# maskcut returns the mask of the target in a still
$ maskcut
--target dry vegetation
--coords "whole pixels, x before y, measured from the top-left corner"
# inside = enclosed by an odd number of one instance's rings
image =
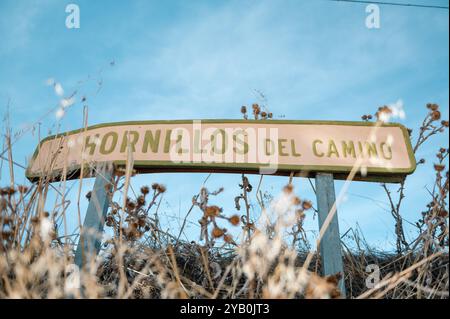
[[[158,203],[165,192],[171,191],[159,183],[141,187],[135,198],[129,198],[124,191],[130,178],[124,171],[116,170],[110,196],[111,203],[105,223],[112,231],[113,237],[102,245],[102,254],[79,271],[73,266],[74,248],[76,238],[57,225],[66,225],[66,215],[76,216],[77,207],[60,198],[51,212],[44,211],[44,204],[53,186],[46,180],[27,186],[19,186],[15,182],[2,180],[3,186],[0,190],[0,298],[250,298],[340,298],[337,284],[343,274],[321,277],[320,259],[309,243],[303,229],[304,218],[311,218],[314,208],[313,203],[299,196],[290,182],[270,202],[262,197],[260,189],[262,177],[256,191],[244,174],[234,202],[239,215],[227,215],[217,203],[216,197],[223,189],[212,191],[203,187],[192,197],[192,207],[188,212],[179,232],[175,233],[162,229],[158,217]],[[383,252],[372,250],[356,232],[353,237],[355,249],[350,249],[344,242],[345,273],[344,277],[348,298],[448,298],[449,285],[448,196],[449,184],[448,161],[449,149],[439,147],[434,163],[417,162],[435,174],[435,182],[429,190],[429,201],[417,210],[417,238],[410,242],[405,239],[402,221],[402,203],[407,200],[404,182],[394,186],[383,185],[390,205],[397,239],[396,252]],[[417,133],[410,131],[415,152],[435,135],[448,128],[448,121],[442,121],[438,105],[429,104],[425,118]],[[192,210],[201,210],[199,241],[188,242],[181,239],[186,220]],[[367,265],[379,265],[381,281],[374,287],[369,285]],[[254,119],[270,119],[274,115],[255,103],[251,109]],[[250,220],[249,203],[254,197],[259,205],[261,214],[258,221]],[[5,162],[11,169],[14,165],[11,146],[11,134],[6,131],[5,143],[8,156]],[[381,107],[375,115],[363,115],[363,121],[378,120],[382,114],[391,112],[390,107]],[[230,227],[242,227],[242,238],[233,238],[229,231]],[[247,107],[242,107],[243,118],[248,118]],[[124,205],[119,202],[120,195],[125,197]]]

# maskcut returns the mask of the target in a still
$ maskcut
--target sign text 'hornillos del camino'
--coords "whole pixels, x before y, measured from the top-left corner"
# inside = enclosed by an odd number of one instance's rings
[[[344,178],[359,158],[367,173],[357,177],[362,180],[396,180],[414,171],[415,163],[407,131],[402,125],[392,124],[375,127],[373,123],[359,122],[293,121],[275,121],[219,120],[179,121],[155,121],[114,123],[98,125],[46,138],[38,146],[27,170],[27,175],[31,180],[44,176],[61,177],[62,172],[66,172],[67,178],[77,178],[82,162],[87,166],[104,162],[113,162],[119,165],[124,164],[131,156],[135,169],[140,172],[173,171],[188,171],[246,172],[283,175],[302,172],[306,175],[313,175],[317,172],[333,172],[337,178]]]

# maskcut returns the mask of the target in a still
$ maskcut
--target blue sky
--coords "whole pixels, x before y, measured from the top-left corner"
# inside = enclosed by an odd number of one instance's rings
[[[277,118],[327,120],[359,120],[362,114],[373,113],[378,106],[403,101],[406,117],[401,123],[415,129],[426,112],[425,104],[432,101],[441,105],[444,117],[448,119],[449,81],[449,37],[448,10],[385,6],[381,6],[381,29],[367,29],[365,5],[318,0],[288,1],[91,1],[17,1],[1,0],[0,8],[0,110],[5,115],[9,103],[10,120],[15,133],[40,121],[40,136],[82,127],[82,96],[86,96],[89,107],[89,124],[130,120],[175,119],[240,118],[239,106],[261,101],[255,90],[263,92],[267,98],[267,105]],[[393,225],[385,196],[379,184],[355,182],[351,186],[347,199],[339,208],[341,234],[359,225],[370,244],[384,249],[394,244]],[[169,187],[159,210],[167,216],[166,226],[176,230],[207,174],[155,174],[136,177],[132,183],[137,186],[157,181]],[[428,199],[426,189],[433,181],[432,164],[436,150],[442,145],[448,146],[448,132],[423,147],[416,157],[429,159],[408,181],[403,215],[407,221],[415,222]],[[224,185],[225,191],[215,201],[230,214],[235,213],[233,199],[238,193],[239,175],[213,174],[206,185],[212,190]],[[76,103],[69,108],[63,118],[57,119],[54,109],[59,101],[52,88],[44,83],[50,77],[61,83],[67,95],[77,90]],[[38,141],[36,130],[26,132],[14,146],[14,159],[25,166]],[[81,29],[67,29],[65,8],[70,2],[80,6]],[[262,189],[275,195],[288,180],[284,177],[269,177],[264,180]],[[300,197],[315,199],[307,180],[296,179],[295,184]],[[310,215],[305,226],[311,234],[317,231],[317,219]],[[425,3],[449,6],[446,0],[409,0],[408,3]],[[5,185],[10,179],[4,163],[1,169],[1,184]],[[22,170],[16,167],[15,176],[18,183],[26,182]],[[191,215],[194,225],[201,214],[195,210]],[[259,176],[251,176],[251,181],[256,186]],[[84,186],[86,192],[93,183],[90,179]],[[70,196],[76,201],[76,184]],[[76,222],[76,207],[71,214]],[[336,182],[338,192],[343,182]],[[408,227],[409,236],[413,237],[412,228]],[[193,224],[191,234],[198,232]]]

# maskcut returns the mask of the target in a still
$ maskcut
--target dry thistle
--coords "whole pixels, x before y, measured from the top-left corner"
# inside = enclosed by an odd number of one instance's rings
[[[233,239],[231,235],[227,234],[226,233],[223,237],[223,240],[227,243],[231,244],[236,245],[236,244]]]
[[[207,206],[205,209],[205,216],[210,217],[217,217],[221,213],[222,209],[217,206],[213,205],[214,206]]]
[[[165,185],[159,184],[157,188],[157,190],[159,193],[163,193],[167,190],[166,189]]]
[[[378,121],[382,121],[385,122],[389,117],[392,113],[392,111],[390,107],[385,105],[383,106],[378,108],[378,110],[375,114],[376,117]]]
[[[431,117],[433,121],[436,121],[441,119],[441,112],[437,110],[436,110],[431,113]]]
[[[253,105],[252,103],[253,114],[256,121],[259,117],[259,115],[261,111],[260,106],[258,104],[254,103]]]
[[[310,201],[303,201],[302,203],[302,207],[304,210],[308,210],[312,208],[312,202]]]
[[[234,215],[232,216],[228,219],[230,223],[234,226],[236,226],[240,223],[240,219],[239,215]]]
[[[434,111],[438,110],[439,109],[439,105],[434,103],[427,103],[426,106],[429,110]]]
[[[140,207],[145,205],[146,201],[145,202],[145,197],[142,195],[138,197],[137,200],[137,205]]]
[[[284,186],[283,191],[287,194],[291,194],[293,191],[293,185],[291,184],[286,184],[288,185]]]
[[[218,227],[214,227],[212,231],[212,237],[215,238],[219,238],[223,236],[225,232],[224,231],[224,230]]]
[[[148,186],[142,186],[140,190],[143,195],[147,195],[149,192],[150,191]]]
[[[242,106],[241,109],[241,114],[243,114],[243,117],[246,121],[248,118],[247,112],[247,108],[246,106]]]
[[[301,200],[298,196],[294,196],[292,199],[292,204],[296,206],[301,204]]]
[[[263,120],[267,119],[267,113],[263,111],[262,113],[261,111],[261,117]]]

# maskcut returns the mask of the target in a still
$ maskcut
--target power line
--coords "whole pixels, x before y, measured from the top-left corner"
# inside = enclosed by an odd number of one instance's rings
[[[368,4],[389,5],[394,6],[415,7],[423,8],[444,9],[449,10],[448,6],[429,5],[421,4],[401,3],[390,2],[378,1],[358,0],[329,0],[327,1],[340,2],[359,3]]]

